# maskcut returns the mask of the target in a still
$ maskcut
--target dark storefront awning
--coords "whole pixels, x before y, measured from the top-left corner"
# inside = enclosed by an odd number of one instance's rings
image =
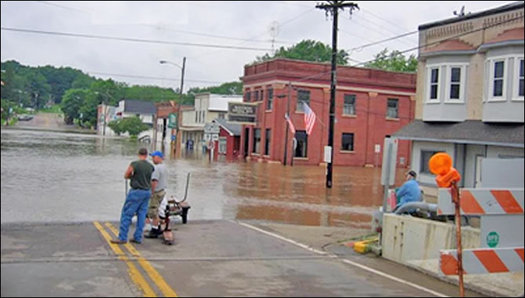
[[[400,139],[422,141],[470,144],[503,146],[508,147],[524,148],[524,123],[500,123],[496,124],[473,120],[469,120],[462,122],[425,122],[421,120],[415,120],[398,131],[392,136]]]

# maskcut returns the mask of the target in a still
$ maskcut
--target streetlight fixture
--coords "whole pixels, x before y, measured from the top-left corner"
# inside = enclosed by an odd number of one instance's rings
[[[159,63],[162,64],[170,64],[175,66],[181,69],[182,72],[181,77],[181,83],[179,92],[180,96],[179,102],[177,106],[177,110],[176,131],[176,136],[174,152],[176,153],[180,143],[179,144],[180,140],[179,125],[181,116],[180,113],[180,108],[182,101],[183,88],[184,80],[185,67],[186,57],[183,57],[183,60],[182,67],[175,63],[165,60],[160,60]]]

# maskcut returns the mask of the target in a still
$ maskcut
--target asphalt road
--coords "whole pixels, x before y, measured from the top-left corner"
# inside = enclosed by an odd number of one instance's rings
[[[75,224],[4,224],[1,228],[1,296],[250,296],[271,296],[275,297],[296,296],[458,296],[457,287],[383,259],[358,255],[348,248],[336,243],[330,243],[330,236],[323,240],[316,229],[297,227],[295,233],[302,242],[281,236],[277,225],[271,229],[263,225],[233,221],[191,221],[187,224],[177,224],[175,234],[175,246],[164,246],[159,239],[147,239],[141,244],[114,245],[107,241],[117,233],[118,223],[102,222],[92,222]],[[286,226],[286,234],[290,232],[293,226]],[[467,291],[468,297],[480,295]],[[332,235],[323,230],[322,235]],[[334,228],[335,233],[341,229]],[[311,244],[305,243],[312,239]]]

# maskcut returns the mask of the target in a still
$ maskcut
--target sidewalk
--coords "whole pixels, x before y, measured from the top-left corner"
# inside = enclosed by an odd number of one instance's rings
[[[315,249],[335,251],[339,254],[359,255],[353,251],[353,249],[345,245],[343,245],[351,240],[371,234],[369,229],[357,229],[337,227],[323,227],[299,226],[286,224],[266,223],[256,223],[256,225],[267,230],[307,245]],[[524,272],[516,272],[514,273],[500,273],[488,274],[464,275],[464,284],[465,288],[488,296],[500,296],[511,297],[524,295]],[[444,276],[439,271],[439,259],[430,259],[432,260],[412,261],[408,267],[424,274],[451,284],[458,285],[458,276]],[[373,259],[378,257],[372,253],[365,255]]]

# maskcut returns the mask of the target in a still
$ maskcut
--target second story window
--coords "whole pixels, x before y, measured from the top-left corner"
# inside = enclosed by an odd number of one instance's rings
[[[296,112],[304,112],[303,103],[305,103],[309,105],[310,107],[310,91],[306,90],[298,90],[297,93],[297,101]]]
[[[439,100],[438,96],[439,86],[439,68],[435,67],[437,68],[431,68],[430,71],[429,92],[429,101],[437,101]]]
[[[352,94],[345,94],[344,97],[343,111],[343,115],[356,115],[355,100],[356,102],[356,95]]]
[[[495,97],[502,97],[504,92],[504,75],[505,61],[496,61],[493,63],[492,90],[492,96]]]
[[[449,98],[452,99],[460,99],[460,95],[461,77],[461,68],[457,67],[452,67],[450,70],[450,91]]]
[[[517,72],[516,79],[516,83],[515,83],[517,86],[513,88],[516,92],[514,98],[516,100],[524,100],[524,60],[522,56],[521,58],[517,58],[516,69],[516,74]]]
[[[396,119],[398,118],[398,99],[389,98],[387,101],[387,118],[391,118]]]
[[[267,101],[266,110],[272,110],[273,104],[273,89],[271,88],[269,88],[267,94]]]

